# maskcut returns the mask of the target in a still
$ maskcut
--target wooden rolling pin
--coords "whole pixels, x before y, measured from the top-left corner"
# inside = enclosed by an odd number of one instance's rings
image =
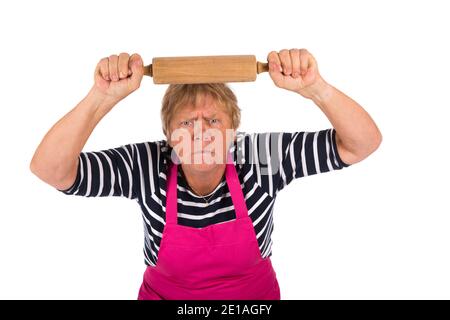
[[[255,55],[225,55],[223,56],[202,56],[180,57],[156,57],[152,59],[152,64],[144,66],[144,75],[151,76],[155,84],[182,84],[207,83],[244,82],[255,81],[257,74],[268,71],[268,63],[257,62]]]

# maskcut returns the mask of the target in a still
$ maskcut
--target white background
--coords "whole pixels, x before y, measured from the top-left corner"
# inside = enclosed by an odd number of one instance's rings
[[[448,123],[450,54],[448,36],[450,25],[445,1],[221,1],[3,1],[0,6],[1,58],[1,83],[0,283],[0,299],[136,299],[144,270],[142,218],[138,204],[125,198],[89,198],[63,195],[29,172],[29,163],[37,146],[49,128],[81,100],[92,86],[94,67],[102,57],[121,52],[140,53],[146,65],[156,56],[254,54],[259,61],[265,61],[270,50],[306,48],[315,56],[324,79],[358,101],[374,119],[383,134],[383,142],[379,149],[365,160],[345,169],[296,180],[279,194],[274,213],[275,224],[272,260],[279,279],[283,299],[450,299],[449,165],[449,138]],[[331,127],[329,120],[313,103],[291,92],[277,88],[265,72],[255,82],[230,84],[238,98],[243,113],[240,130],[250,132],[319,130]],[[140,89],[118,104],[97,126],[83,150],[89,151],[115,147],[128,143],[163,139],[159,114],[161,101],[166,85],[154,85],[151,78],[145,77]]]

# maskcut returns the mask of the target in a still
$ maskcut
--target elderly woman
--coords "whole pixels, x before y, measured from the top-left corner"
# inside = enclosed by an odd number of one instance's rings
[[[96,67],[94,85],[85,98],[49,130],[38,147],[30,164],[31,171],[41,179],[65,194],[90,197],[119,196],[136,200],[142,210],[145,234],[144,251],[146,269],[137,299],[280,299],[280,290],[270,258],[272,253],[273,207],[278,192],[296,178],[341,169],[362,160],[375,151],[381,142],[381,135],[375,123],[360,105],[324,80],[320,74],[314,57],[305,49],[271,51],[268,57],[270,77],[277,87],[292,91],[314,102],[330,120],[332,128],[314,132],[268,133],[249,134],[239,131],[240,113],[236,97],[226,84],[191,84],[169,85],[163,99],[161,114],[163,130],[167,140],[135,143],[100,151],[82,152],[83,147],[98,122],[122,99],[139,87],[143,76],[143,61],[139,55],[119,54],[102,59]]]

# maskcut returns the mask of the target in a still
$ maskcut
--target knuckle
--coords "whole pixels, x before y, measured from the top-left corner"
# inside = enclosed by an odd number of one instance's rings
[[[299,50],[301,55],[305,55],[309,53],[308,52],[306,49],[301,49]]]
[[[130,61],[131,59],[138,60],[142,60],[141,56],[137,53],[133,53],[130,57]]]
[[[102,58],[98,63],[99,64],[97,64],[100,69],[105,69],[103,68],[107,67],[109,62],[107,61],[110,59],[106,58]]]
[[[275,51],[271,51],[270,53],[269,51],[268,57],[270,57],[274,55],[278,55],[279,54]]]

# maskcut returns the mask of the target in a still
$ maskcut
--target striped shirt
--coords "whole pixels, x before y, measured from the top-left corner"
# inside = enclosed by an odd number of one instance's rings
[[[294,180],[298,178],[339,169],[349,166],[338,155],[334,127],[324,130],[313,132],[278,132],[248,133],[237,131],[237,138],[230,150],[233,156],[233,162],[239,178],[250,217],[253,223],[261,254],[263,258],[271,256],[273,223],[273,208],[277,193]],[[64,190],[56,189],[66,194],[89,197],[116,196],[136,200],[141,209],[144,226],[144,261],[146,265],[156,265],[163,230],[165,223],[166,189],[166,180],[172,149],[165,139],[160,141],[134,143],[100,151],[80,152],[76,179],[70,188]],[[226,222],[235,219],[235,213],[227,184],[224,176],[213,192],[208,204],[202,198],[191,191],[182,173],[181,166],[178,166],[178,224],[196,228],[202,228],[213,224]]]

